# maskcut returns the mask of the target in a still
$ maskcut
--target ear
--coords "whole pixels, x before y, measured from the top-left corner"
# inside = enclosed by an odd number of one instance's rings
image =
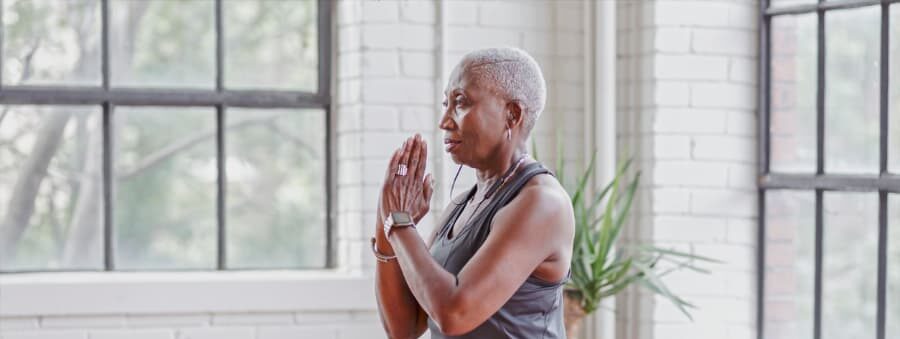
[[[507,120],[507,127],[512,128],[520,124],[523,120],[523,108],[520,102],[514,100],[507,103],[507,113],[508,111]]]

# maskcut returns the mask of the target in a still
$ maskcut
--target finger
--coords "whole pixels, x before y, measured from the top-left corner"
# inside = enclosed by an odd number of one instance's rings
[[[413,149],[414,143],[411,136],[404,144],[404,150],[399,164],[407,166],[403,176],[395,176],[394,181],[393,180],[396,194],[399,199],[400,208],[408,208],[406,204],[409,194],[406,190],[408,186],[407,183],[408,183],[410,154]]]
[[[431,198],[434,191],[434,183],[433,178],[431,173],[430,173],[425,176],[424,180],[424,186],[423,191],[425,202],[428,203],[431,201]]]
[[[411,183],[417,183],[421,181],[421,177],[419,169],[420,167],[424,167],[424,163],[420,162],[420,154],[422,151],[423,146],[420,139],[420,135],[416,135],[413,139],[413,148],[410,153],[410,157],[409,178],[406,180]]]
[[[401,165],[406,165],[408,171],[409,165],[410,151],[411,151],[413,144],[411,138],[408,138],[404,144],[403,150],[401,153],[401,157],[398,166]],[[402,179],[402,176],[401,178],[398,179]]]
[[[420,147],[420,151],[418,157],[419,158],[417,162],[419,165],[415,174],[415,178],[423,178],[424,173],[427,166],[427,144],[424,139],[419,134]]]
[[[387,167],[385,176],[386,180],[391,178],[396,171],[400,159],[402,147],[394,151],[393,155],[390,159]]]

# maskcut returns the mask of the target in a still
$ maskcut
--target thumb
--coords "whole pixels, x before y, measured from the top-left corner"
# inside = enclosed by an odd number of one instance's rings
[[[431,198],[434,191],[434,180],[431,173],[430,175],[430,173],[425,176],[424,181],[424,197],[426,201],[426,202],[430,202]]]

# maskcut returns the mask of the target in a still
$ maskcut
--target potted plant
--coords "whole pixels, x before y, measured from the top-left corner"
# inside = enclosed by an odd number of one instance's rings
[[[577,338],[584,317],[596,311],[603,299],[612,296],[635,284],[669,300],[687,317],[691,318],[688,308],[695,307],[670,291],[662,280],[663,276],[680,269],[688,269],[704,273],[709,272],[694,265],[697,261],[719,262],[712,259],[688,253],[646,245],[637,245],[618,243],[622,228],[628,216],[640,177],[640,170],[630,177],[627,172],[631,164],[630,158],[621,165],[612,179],[602,190],[587,197],[587,186],[594,173],[595,157],[593,155],[588,166],[571,188],[565,185],[563,161],[557,161],[555,173],[558,180],[566,186],[570,194],[576,222],[576,229],[571,267],[572,275],[564,289],[565,303],[565,326],[569,338]]]

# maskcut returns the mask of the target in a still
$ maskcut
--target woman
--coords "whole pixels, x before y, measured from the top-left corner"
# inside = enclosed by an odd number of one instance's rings
[[[574,218],[568,195],[558,182],[549,171],[527,155],[526,140],[545,104],[546,87],[538,64],[524,51],[510,48],[480,50],[467,54],[454,69],[447,84],[440,127],[444,132],[445,149],[456,163],[474,168],[477,172],[477,183],[472,189],[453,198],[426,243],[413,227],[429,210],[433,187],[431,175],[423,175],[427,157],[425,141],[418,134],[410,138],[395,152],[390,160],[379,203],[376,233],[372,240],[373,250],[379,261],[376,268],[376,294],[383,324],[390,338],[417,338],[429,327],[433,338],[565,338],[562,310],[562,287],[568,279],[574,233]]]

